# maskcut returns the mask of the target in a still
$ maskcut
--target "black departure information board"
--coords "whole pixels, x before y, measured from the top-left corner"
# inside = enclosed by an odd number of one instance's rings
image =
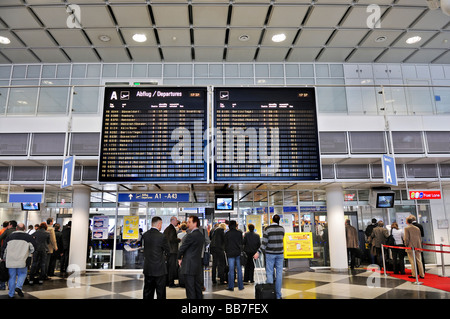
[[[268,88],[254,87],[246,88],[238,87],[234,88],[214,87],[214,123],[216,131],[215,138],[214,163],[214,181],[232,182],[237,181],[313,181],[321,179],[320,155],[319,149],[315,93],[314,88]]]
[[[204,140],[203,135],[207,125],[207,89],[192,87],[106,87],[105,91],[102,130],[101,149],[98,176],[99,182],[147,182],[151,181],[172,182],[183,182],[206,181],[207,177],[207,164],[203,157]]]

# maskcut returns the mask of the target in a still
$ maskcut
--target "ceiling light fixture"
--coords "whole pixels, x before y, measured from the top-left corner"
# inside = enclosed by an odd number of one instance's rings
[[[100,41],[104,42],[108,42],[112,39],[107,35],[100,35],[99,37]]]
[[[239,36],[239,40],[243,42],[248,41],[250,37],[248,35],[244,34]]]
[[[282,42],[286,39],[286,35],[283,33],[279,34],[277,34],[273,36],[272,37],[272,41],[275,42]]]
[[[0,37],[0,44],[10,44],[10,42],[11,42],[9,38],[1,36]]]
[[[414,44],[419,42],[422,38],[419,36],[415,36],[408,38],[406,41],[407,44]]]
[[[148,39],[147,38],[145,34],[134,34],[132,38],[133,38],[134,41],[139,42],[144,42]]]
[[[376,42],[378,43],[386,41],[387,37],[385,36],[380,36],[376,38],[375,41]]]

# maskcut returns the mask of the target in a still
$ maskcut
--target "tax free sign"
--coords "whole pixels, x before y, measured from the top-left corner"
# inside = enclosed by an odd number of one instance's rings
[[[397,186],[397,179],[396,170],[395,159],[390,156],[384,155],[383,154],[382,159],[383,179],[385,184],[396,186]]]

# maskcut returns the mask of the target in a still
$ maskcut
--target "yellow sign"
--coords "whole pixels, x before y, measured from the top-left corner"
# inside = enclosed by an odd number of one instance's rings
[[[139,216],[124,216],[124,224],[122,237],[124,240],[133,239],[138,239],[139,237]]]
[[[313,249],[312,232],[293,232],[291,233],[285,233],[284,240],[283,239],[284,245],[284,258],[313,258]]]

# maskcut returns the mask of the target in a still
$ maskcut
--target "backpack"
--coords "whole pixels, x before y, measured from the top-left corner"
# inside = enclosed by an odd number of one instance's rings
[[[395,246],[395,240],[392,234],[392,230],[391,228],[391,232],[389,236],[386,241],[386,245],[391,246]]]

